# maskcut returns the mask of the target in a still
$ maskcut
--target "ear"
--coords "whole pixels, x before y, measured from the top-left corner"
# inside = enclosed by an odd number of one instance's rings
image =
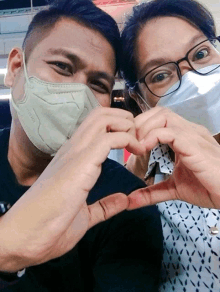
[[[20,71],[23,66],[23,54],[21,49],[19,48],[13,48],[10,53],[8,59],[7,67],[7,71],[4,82],[6,87],[12,87],[14,83],[16,77]]]

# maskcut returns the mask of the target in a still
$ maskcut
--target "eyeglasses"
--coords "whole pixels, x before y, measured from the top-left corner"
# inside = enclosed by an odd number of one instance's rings
[[[175,62],[169,62],[159,66],[149,71],[145,76],[141,78],[136,82],[135,86],[139,83],[144,83],[150,92],[154,95],[158,97],[162,97],[170,94],[176,91],[180,88],[181,84],[182,76],[179,64],[184,61],[187,61],[192,70],[201,75],[206,75],[220,67],[220,36],[213,38],[204,40],[192,48],[188,51],[184,58],[182,58]],[[211,65],[216,65],[216,67],[211,66],[213,67],[207,68]],[[200,69],[205,68],[205,71]]]

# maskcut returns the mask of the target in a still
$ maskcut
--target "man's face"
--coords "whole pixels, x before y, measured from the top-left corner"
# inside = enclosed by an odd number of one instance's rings
[[[110,106],[110,95],[113,87],[115,70],[115,57],[114,50],[105,38],[98,32],[79,24],[73,20],[65,19],[61,19],[55,26],[46,37],[41,40],[36,46],[31,53],[28,59],[27,66],[27,70],[28,76],[35,76],[44,81],[56,83],[82,83],[87,85],[91,90],[99,102],[103,106]],[[23,67],[19,70],[15,71],[14,78],[11,86],[14,99],[18,99],[23,98],[24,92],[24,81]]]

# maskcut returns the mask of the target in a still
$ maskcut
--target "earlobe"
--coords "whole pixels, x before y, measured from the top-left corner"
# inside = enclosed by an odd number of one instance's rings
[[[15,78],[20,71],[23,66],[23,54],[21,49],[19,48],[13,48],[10,53],[8,58],[7,69],[7,73],[5,77],[5,81],[4,82],[6,87],[12,87],[14,83]]]

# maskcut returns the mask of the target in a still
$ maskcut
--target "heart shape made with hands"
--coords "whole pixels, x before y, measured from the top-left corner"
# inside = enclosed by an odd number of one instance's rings
[[[175,154],[175,166],[172,175],[166,180],[157,184],[132,192],[129,196],[129,210],[170,200],[182,200],[195,205],[208,208],[220,208],[220,182],[219,178],[220,172],[220,146],[208,131],[207,129],[199,125],[189,122],[168,109],[156,107],[140,115],[135,118],[138,139],[145,145],[146,151],[150,151],[159,143],[168,144]]]

